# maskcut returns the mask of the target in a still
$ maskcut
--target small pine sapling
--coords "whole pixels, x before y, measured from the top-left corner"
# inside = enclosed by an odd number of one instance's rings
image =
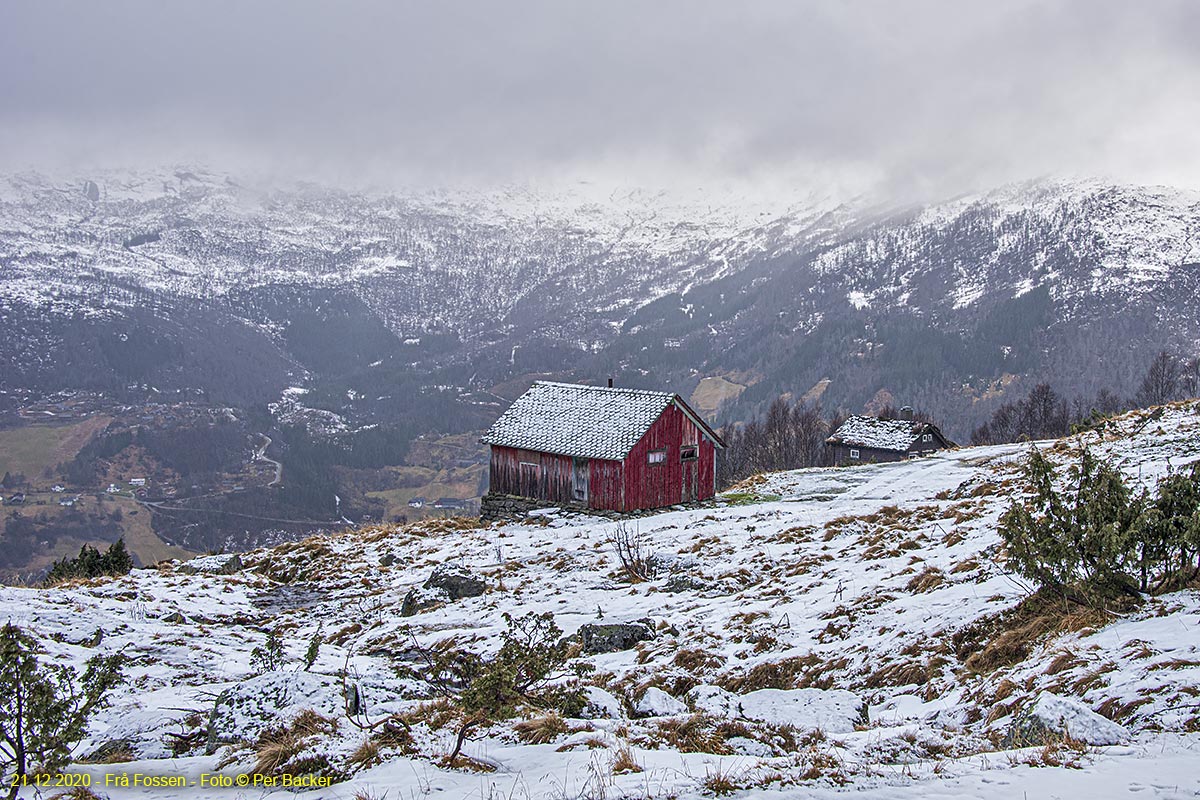
[[[40,649],[35,637],[8,622],[0,632],[0,776],[10,787],[7,800],[15,800],[29,773],[51,773],[61,770],[70,760],[72,748],[84,737],[88,720],[94,712],[105,705],[109,692],[122,681],[123,654],[98,655],[88,660],[82,676],[66,666],[39,664],[37,654]]]
[[[278,670],[283,667],[285,658],[282,640],[275,628],[268,631],[264,645],[253,649],[251,653],[251,666],[259,674]]]
[[[313,635],[310,640],[304,656],[304,670],[309,671],[318,659],[321,645],[323,641],[321,626],[319,626],[317,631]]]

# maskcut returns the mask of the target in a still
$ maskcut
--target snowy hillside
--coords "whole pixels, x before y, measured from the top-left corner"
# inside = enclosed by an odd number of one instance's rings
[[[251,774],[257,761],[346,778],[304,797],[643,798],[825,796],[910,797],[1192,796],[1199,790],[1200,594],[1191,589],[1162,595],[1120,617],[1046,610],[1034,620],[1007,616],[1028,589],[1004,570],[995,523],[1021,487],[1017,467],[1029,444],[955,450],[908,463],[771,474],[713,508],[673,511],[624,523],[547,513],[521,524],[479,526],[455,520],[362,529],[248,553],[135,571],[125,578],[46,590],[3,588],[0,597],[10,620],[39,634],[53,660],[78,664],[91,654],[122,649],[131,659],[128,686],[96,720],[81,753],[103,750],[120,763],[79,765],[99,792],[112,798],[234,796],[225,790],[103,788],[104,774]],[[626,641],[585,651],[589,703],[577,718],[498,723],[471,733],[456,769],[439,762],[454,746],[456,713],[404,670],[421,666],[422,651],[452,639],[476,652],[495,652],[508,615],[550,612],[563,633],[595,643],[605,636]],[[1037,446],[1064,463],[1085,443],[1144,486],[1200,457],[1200,404],[1182,404],[1154,412],[1134,412],[1095,432]],[[483,580],[482,592],[451,600],[443,590],[419,588],[439,565],[454,565],[462,580]],[[645,581],[625,581],[612,541],[623,533],[638,537],[649,573]],[[272,628],[280,633],[287,649],[283,669],[256,674],[251,655]],[[1039,715],[1070,735],[1032,748],[1015,733]],[[279,726],[290,726],[291,750],[264,762]],[[300,662],[315,633],[323,642],[311,672]],[[356,727],[383,720],[400,713],[408,726]],[[357,715],[348,714],[347,690],[357,698]]]
[[[1131,393],[1149,358],[1163,347],[1191,356],[1200,326],[1193,298],[1200,289],[1200,208],[1195,191],[1084,181],[1040,181],[925,206],[884,206],[798,191],[795,197],[601,190],[584,184],[564,189],[517,187],[494,191],[349,192],[303,184],[261,190],[224,174],[195,168],[56,177],[17,175],[0,178],[0,366],[9,386],[46,391],[147,385],[239,406],[273,401],[294,381],[329,379],[329,393],[373,397],[367,364],[403,370],[424,384],[477,392],[534,372],[585,378],[615,374],[630,384],[691,390],[706,376],[750,387],[736,413],[828,379],[825,402],[855,411],[881,389],[934,413],[961,439],[991,411],[994,386],[1011,386],[1011,376],[1056,379],[1063,394]],[[253,358],[244,381],[222,379]],[[1116,353],[1099,346],[1110,338],[1131,343]],[[358,363],[363,338],[372,354]]]

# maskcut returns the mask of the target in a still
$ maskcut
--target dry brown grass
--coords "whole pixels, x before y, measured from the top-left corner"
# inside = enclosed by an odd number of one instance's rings
[[[739,694],[764,688],[783,689],[810,688],[828,689],[833,687],[839,673],[848,668],[849,662],[846,658],[829,659],[814,653],[760,664],[743,674],[723,676],[716,682],[728,691]]]
[[[48,800],[102,800],[101,796],[92,791],[89,787],[79,786],[50,796]]]
[[[422,723],[432,730],[442,729],[461,720],[464,713],[447,698],[439,698],[422,704],[402,714],[403,721],[412,727]]]
[[[363,741],[351,754],[348,758],[349,763],[353,765],[359,770],[366,769],[381,762],[380,752],[381,748],[379,743],[373,740],[368,739]]]
[[[1155,663],[1148,668],[1150,671],[1165,670],[1169,669],[1172,670],[1185,669],[1195,667],[1200,667],[1200,661],[1178,658],[1175,658],[1164,661]]]
[[[305,739],[285,730],[260,737],[256,750],[256,758],[253,772],[257,774],[268,775],[278,774],[282,768],[305,748]]]
[[[1112,616],[1107,612],[1041,592],[1025,598],[1014,607],[998,614],[983,617],[954,635],[953,640],[956,653],[970,671],[979,674],[989,674],[1000,668],[1014,665],[1028,657],[1034,645],[1048,637],[1102,627]]]
[[[463,754],[459,754],[452,762],[448,756],[441,757],[436,763],[442,768],[483,774],[492,773],[497,769],[495,765],[479,760]]]
[[[913,594],[924,593],[934,590],[947,583],[945,575],[939,568],[928,566],[907,583],[906,590]]]
[[[643,767],[636,761],[630,748],[626,745],[619,748],[615,754],[611,766],[611,770],[614,775],[618,774],[639,773],[643,772]]]
[[[337,733],[337,721],[324,717],[310,709],[305,709],[286,727],[268,730],[262,733],[255,745],[256,763],[253,771],[260,774],[271,775],[286,771],[293,759],[309,745],[319,735],[332,735]]]
[[[726,755],[732,752],[724,737],[717,729],[712,719],[703,714],[695,714],[683,719],[665,719],[657,722],[657,739],[681,753],[704,753],[720,755]]]
[[[723,770],[718,766],[715,770],[708,773],[701,783],[706,793],[716,796],[722,796],[734,794],[742,788],[739,783],[735,781],[728,770]]]
[[[977,559],[972,557],[959,562],[952,566],[950,570],[950,574],[959,574],[972,571],[976,569],[980,566],[980,563]]]
[[[1087,743],[1074,739],[1064,732],[1047,742],[1038,750],[1028,755],[1016,762],[1034,767],[1063,767],[1081,770],[1083,759],[1088,753]]]
[[[1123,722],[1131,718],[1139,708],[1155,701],[1155,696],[1145,696],[1126,703],[1121,702],[1121,698],[1111,697],[1104,701],[1096,708],[1096,712],[1116,722]]]
[[[570,727],[562,717],[554,712],[545,716],[521,721],[515,724],[513,728],[520,740],[527,744],[547,744],[570,731]]]
[[[869,675],[863,684],[869,688],[877,688],[927,684],[939,676],[942,668],[949,660],[940,656],[935,656],[925,661],[911,660],[893,662],[882,667]]]
[[[725,662],[725,658],[718,654],[698,648],[691,648],[678,651],[671,661],[673,665],[693,673],[704,673],[720,668]]]
[[[1061,650],[1050,663],[1042,674],[1049,675],[1054,675],[1081,665],[1087,662],[1072,651],[1068,650]]]

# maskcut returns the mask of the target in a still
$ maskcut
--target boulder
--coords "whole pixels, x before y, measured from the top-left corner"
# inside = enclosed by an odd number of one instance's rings
[[[660,717],[684,715],[690,713],[686,704],[657,687],[649,687],[635,705],[635,710],[639,715],[649,717]]]
[[[705,589],[708,585],[705,581],[685,573],[674,573],[667,580],[662,587],[661,591],[672,593],[695,590],[700,590]]]
[[[654,638],[654,629],[648,620],[628,623],[588,624],[581,626],[578,633],[584,654],[598,654],[624,651],[632,648],[640,642]]]
[[[856,694],[845,690],[827,690],[806,688],[789,690],[769,689],[756,690],[736,697],[737,706],[743,718],[774,725],[790,725],[801,730],[821,730],[827,733],[848,733],[854,731],[857,725],[867,722],[864,703]]]
[[[685,700],[694,712],[722,718],[733,718],[738,716],[737,707],[737,697],[731,693],[718,686],[706,684],[701,684],[693,688],[685,694]]]
[[[170,623],[183,623],[187,621],[185,616],[177,610],[164,615],[161,619],[162,621]]]
[[[344,713],[344,701],[340,682],[335,678],[307,672],[290,670],[270,672],[250,678],[223,691],[217,698],[209,715],[206,753],[212,755],[221,745],[255,740],[267,729],[286,727],[302,710],[310,709],[325,717],[338,718]]]
[[[187,574],[210,574],[227,575],[237,573],[243,569],[243,564],[238,554],[224,554],[197,557],[181,564],[177,567],[178,571]]]
[[[423,586],[427,590],[439,589],[444,591],[450,600],[455,600],[483,595],[486,590],[486,584],[484,580],[476,576],[463,566],[456,564],[442,564],[435,568]]]
[[[135,742],[129,739],[118,738],[107,740],[100,744],[79,761],[86,763],[101,764],[118,763],[133,760],[136,756]]]
[[[585,705],[580,715],[581,719],[620,719],[624,716],[621,702],[615,696],[601,688],[593,686],[584,686],[583,690]]]
[[[766,689],[753,691],[743,695],[735,695],[717,686],[702,684],[691,689],[684,697],[693,711],[720,718],[747,720],[777,725],[789,725],[802,730],[820,730],[830,733],[846,733],[855,730],[856,725],[867,722],[864,703],[857,695],[844,690],[797,689],[791,690]]]
[[[1004,747],[1019,747],[1042,746],[1060,739],[1065,735],[1090,745],[1114,745],[1127,741],[1131,735],[1124,727],[1096,713],[1080,702],[1044,691],[1032,705],[1028,706],[1017,715],[1003,741]]]
[[[402,616],[412,616],[422,611],[440,606],[452,600],[449,595],[444,589],[436,589],[414,588],[409,591],[402,600],[401,611]]]

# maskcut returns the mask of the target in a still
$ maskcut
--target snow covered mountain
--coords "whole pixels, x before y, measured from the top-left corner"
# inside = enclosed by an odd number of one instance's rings
[[[77,665],[92,654],[125,651],[130,688],[99,714],[79,752],[94,759],[72,767],[110,798],[221,796],[199,786],[205,775],[315,775],[336,782],[301,797],[358,796],[696,798],[717,795],[839,797],[849,788],[865,797],[1126,796],[1182,797],[1200,790],[1195,769],[1200,678],[1200,595],[1192,588],[1163,594],[1122,615],[1044,610],[1042,618],[1013,615],[1027,590],[1007,572],[996,523],[1013,498],[1023,444],[959,450],[904,463],[774,474],[718,507],[665,513],[637,521],[635,532],[659,572],[642,581],[624,580],[613,541],[632,524],[553,514],[501,526],[442,521],[354,530],[232,556],[214,556],[51,589],[0,588],[0,603],[45,645],[44,660]],[[494,721],[473,730],[457,765],[445,765],[461,717],[405,669],[422,667],[422,646],[495,653],[508,615],[550,612],[563,633],[609,644],[584,649],[588,704],[575,716]],[[1069,463],[1082,444],[1146,487],[1200,454],[1200,407],[1194,402],[1118,418],[1097,431],[1038,445],[1055,462]],[[141,773],[183,780],[182,787],[104,786],[104,776]],[[457,592],[421,587],[433,571],[449,567]],[[262,657],[266,633],[281,635],[283,650],[269,666]],[[302,665],[313,636],[321,645],[309,670]]]
[[[266,402],[304,378],[339,371],[339,392],[371,393],[344,374],[377,362],[404,364],[428,383],[480,390],[527,373],[616,374],[629,384],[671,385],[687,392],[705,377],[734,377],[746,409],[780,391],[802,391],[829,377],[826,402],[856,411],[881,388],[929,407],[960,434],[987,413],[994,386],[1006,376],[1055,377],[1070,391],[1128,390],[1151,353],[1165,346],[1191,353],[1200,337],[1200,195],[1189,191],[1088,182],[1036,182],[920,208],[888,208],[809,197],[792,204],[728,197],[534,192],[369,194],[302,186],[262,192],[203,169],[97,175],[65,182],[27,174],[0,181],[0,378],[10,387],[120,386],[148,382],[160,389],[198,390],[225,403]],[[234,351],[250,369],[234,366],[237,382],[221,377]]]

